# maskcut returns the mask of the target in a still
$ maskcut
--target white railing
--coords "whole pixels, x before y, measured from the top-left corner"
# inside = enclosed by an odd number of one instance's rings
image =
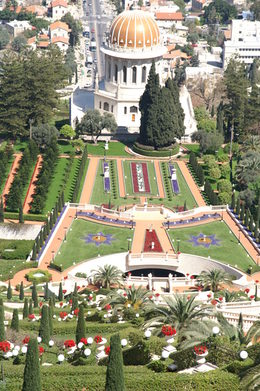
[[[181,212],[171,213],[169,216],[169,218],[179,218],[183,216],[187,217],[188,216],[192,216],[196,215],[200,213],[210,213],[214,211],[215,212],[219,211],[219,212],[228,210],[227,209],[227,205],[224,205],[220,206],[203,206],[199,207],[189,210]]]
[[[134,253],[136,254],[129,253],[127,259],[127,263],[128,267],[139,266],[149,266],[173,267],[177,267],[179,264],[178,256],[176,254],[160,253]]]

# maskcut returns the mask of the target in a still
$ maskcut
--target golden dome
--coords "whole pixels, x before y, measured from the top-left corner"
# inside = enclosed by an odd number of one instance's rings
[[[145,48],[159,45],[160,39],[160,35],[158,26],[156,22],[149,13],[144,11],[138,10],[128,10],[130,11],[125,11],[117,16],[112,23],[110,30],[110,44],[126,48]]]

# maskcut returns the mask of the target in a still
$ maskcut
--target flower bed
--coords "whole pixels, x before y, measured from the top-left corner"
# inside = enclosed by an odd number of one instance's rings
[[[163,250],[160,243],[157,235],[155,230],[152,230],[146,229],[144,247],[144,252],[163,252]]]
[[[103,165],[104,182],[104,188],[105,192],[110,192],[111,187],[110,183],[110,179],[109,164],[106,162],[104,162]]]
[[[150,187],[148,173],[147,164],[145,163],[137,163],[131,162],[131,168],[133,183],[134,193],[150,193]]]
[[[169,167],[170,174],[172,187],[174,193],[177,194],[180,192],[179,186],[177,178],[176,169],[175,169],[173,164],[170,164]]]

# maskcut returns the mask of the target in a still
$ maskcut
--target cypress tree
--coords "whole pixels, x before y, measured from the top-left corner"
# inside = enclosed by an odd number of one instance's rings
[[[1,196],[0,207],[0,223],[4,222],[4,210],[3,199]]]
[[[11,323],[10,327],[11,329],[17,331],[18,333],[19,329],[19,322],[18,309],[14,309],[13,312],[12,320]]]
[[[235,208],[235,193],[233,190],[232,195],[231,204],[231,208],[234,212]]]
[[[255,240],[258,240],[259,232],[259,226],[258,222],[255,223],[254,232],[254,236]]]
[[[216,127],[219,133],[223,134],[224,132],[224,119],[223,106],[223,102],[220,102],[220,103],[217,110],[217,122]]]
[[[24,372],[24,377],[23,382],[22,391],[42,391],[41,382],[40,372],[39,357],[38,344],[36,339],[32,338],[30,338],[28,345],[28,349],[27,351]]]
[[[74,286],[74,290],[73,294],[76,295],[78,295],[77,283],[75,283]]]
[[[183,209],[185,212],[187,209],[187,203],[185,199]]]
[[[35,281],[33,284],[32,291],[32,299],[34,306],[34,308],[38,307],[38,298],[36,286],[36,285]]]
[[[5,327],[4,323],[5,319],[4,311],[4,307],[2,304],[0,307],[0,342],[4,341],[6,339],[5,332]]]
[[[121,343],[119,334],[111,335],[110,344],[110,351],[106,375],[106,380],[105,391],[125,391],[124,373],[123,368],[123,361]]]
[[[40,250],[40,241],[39,234],[36,238],[36,253],[39,254]]]
[[[20,285],[19,294],[19,300],[23,301],[24,299],[24,291],[23,280]]]
[[[245,215],[244,224],[247,229],[249,222],[249,210],[247,207],[245,211]]]
[[[19,210],[19,223],[24,223],[23,208],[23,206],[21,201],[20,199]]]
[[[44,242],[43,237],[43,231],[42,228],[39,234],[39,239],[40,249],[42,247]]]
[[[4,299],[0,298],[0,306],[3,305],[4,305],[3,300]]]
[[[77,307],[78,309],[78,295],[73,294],[72,297],[72,311],[74,311]]]
[[[12,299],[12,290],[10,280],[9,280],[7,292],[7,299],[10,300]]]
[[[33,308],[32,301],[30,298],[29,305],[29,313],[30,315],[33,314]]]
[[[35,242],[33,246],[31,260],[34,260],[35,262],[37,255],[37,249],[36,244]]]
[[[58,297],[59,301],[63,301],[63,292],[61,291],[63,291],[62,287],[62,283],[60,282],[59,286],[59,290]]]
[[[49,309],[48,313],[49,317],[49,331],[51,337],[53,334],[53,304],[51,298],[49,301]]]
[[[23,319],[27,319],[29,314],[28,299],[29,298],[25,298],[24,302],[23,313]]]
[[[243,222],[245,217],[245,206],[243,202],[241,206],[240,213],[239,217],[241,221],[242,222]]]
[[[41,310],[41,318],[39,331],[39,335],[42,339],[42,341],[44,344],[48,344],[50,339],[49,317],[49,308],[47,305],[43,305],[42,309]]]
[[[78,321],[77,319],[76,335],[76,342],[77,344],[80,342],[81,338],[85,338],[86,336],[86,327],[84,315],[84,307],[85,306],[81,305],[79,306]]]
[[[53,213],[51,212],[50,214],[49,223],[50,231],[52,229],[53,225]]]
[[[64,193],[64,191],[61,192],[61,197],[62,207],[62,209],[65,204]]]
[[[58,201],[58,212],[61,212],[62,208],[62,203],[61,196],[59,196]]]
[[[49,291],[48,282],[46,282],[44,292],[44,298],[46,301],[49,300]]]
[[[240,197],[237,198],[236,207],[236,213],[238,217],[240,214]]]
[[[47,219],[46,225],[46,229],[47,237],[49,235],[50,231],[49,219]]]
[[[184,134],[185,129],[184,128],[184,112],[180,102],[179,95],[179,88],[177,84],[173,79],[169,78],[168,78],[165,84],[165,86],[171,93],[173,100],[173,105],[172,109],[173,117],[177,118],[176,129],[177,133],[176,134],[177,138],[181,138]]]
[[[254,230],[254,222],[253,215],[250,215],[249,225],[249,229],[251,232],[252,234]]]
[[[45,242],[47,235],[46,230],[46,226],[44,225],[42,230],[43,234],[43,241]]]

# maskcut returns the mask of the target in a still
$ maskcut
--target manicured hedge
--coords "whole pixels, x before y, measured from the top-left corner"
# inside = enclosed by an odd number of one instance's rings
[[[126,391],[159,391],[164,390],[170,391],[174,390],[183,391],[239,391],[239,380],[237,376],[220,370],[212,371],[204,374],[186,375],[188,374],[155,373],[146,368],[140,367],[124,367]],[[41,367],[42,380],[42,391],[48,391],[52,390],[59,391],[67,391],[87,389],[93,391],[104,391],[105,387],[105,378],[106,368],[95,366],[70,366],[66,364],[49,367]],[[19,365],[15,367],[9,363],[5,363],[5,370],[6,388],[9,391],[16,391],[21,389],[23,378],[23,365]]]
[[[46,270],[44,270],[36,269],[31,271],[25,276],[28,281],[31,282],[39,283],[48,282],[51,280],[52,275]],[[37,273],[40,273],[44,275],[41,277],[37,277],[33,276]]]
[[[80,186],[81,182],[85,169],[87,163],[88,155],[87,149],[87,145],[86,145],[83,152],[79,169],[77,176],[75,185],[72,198],[72,202],[77,202],[77,201],[79,194]]]
[[[5,148],[5,149],[0,151],[0,188],[6,179],[8,164],[11,158],[13,153],[13,149],[11,144],[7,144]]]
[[[133,146],[133,151],[141,155],[153,157],[167,157],[176,155],[179,151],[179,146],[177,143],[170,151],[169,149],[165,150],[166,149],[155,150],[151,150],[149,146],[149,149],[146,149],[145,146],[141,146],[141,144],[137,143],[136,142]]]
[[[8,259],[12,260],[17,259],[27,259],[27,258],[30,253],[32,249],[33,243],[33,241],[25,240],[1,240],[0,243],[0,258],[4,259]],[[7,249],[14,250],[12,251],[4,251]]]
[[[23,216],[25,221],[47,221],[47,216],[39,214],[36,215],[32,214],[24,214]],[[19,213],[11,212],[5,212],[4,216],[5,216],[6,219],[18,220],[19,218]]]

